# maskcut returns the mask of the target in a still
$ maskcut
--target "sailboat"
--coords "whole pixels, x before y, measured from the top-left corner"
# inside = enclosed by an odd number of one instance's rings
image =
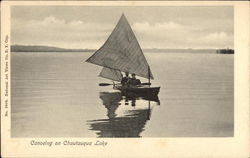
[[[149,65],[137,40],[135,34],[134,34],[130,25],[124,14],[122,14],[116,26],[106,41],[93,55],[89,57],[86,61],[87,62],[97,65],[102,66],[103,68],[99,75],[101,77],[120,82],[122,78],[122,72],[129,72],[130,74],[134,73],[138,76],[148,79],[148,84],[141,84],[145,86],[131,87],[124,87],[119,84],[113,84],[113,88],[119,90],[123,92],[131,92],[137,94],[154,95],[158,95],[160,87],[151,87],[150,80],[154,78]]]

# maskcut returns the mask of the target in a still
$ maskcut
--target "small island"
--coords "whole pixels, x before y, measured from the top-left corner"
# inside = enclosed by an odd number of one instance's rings
[[[215,51],[217,52],[215,53],[220,54],[234,54],[234,50],[232,49],[219,49]]]

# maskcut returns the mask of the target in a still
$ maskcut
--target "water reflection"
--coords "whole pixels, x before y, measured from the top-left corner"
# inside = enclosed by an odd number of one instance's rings
[[[122,96],[120,92],[108,93],[110,92],[101,92],[100,95],[100,99],[102,100],[103,104],[107,110],[107,114],[108,118],[110,118],[111,119],[116,117],[118,115],[116,114],[115,113],[115,112],[119,105],[121,105],[120,101],[122,100]]]
[[[140,133],[144,130],[146,123],[150,118],[152,108],[151,101],[155,101],[159,104],[159,100],[157,96],[153,97],[145,97],[138,96],[131,94],[123,94],[120,92],[100,92],[100,98],[103,104],[107,110],[107,119],[103,119],[89,120],[88,123],[90,127],[90,130],[96,131],[97,137],[140,137]]]

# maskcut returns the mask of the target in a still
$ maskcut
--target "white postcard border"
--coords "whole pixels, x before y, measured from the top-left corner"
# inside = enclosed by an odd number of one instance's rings
[[[128,1],[130,2],[109,1],[105,2],[97,1],[86,2],[48,1],[46,2],[42,1],[38,2],[32,1],[6,1],[1,3],[1,55],[1,138],[2,157],[7,157],[91,157],[164,157],[168,156],[175,157],[247,157],[249,153],[249,66],[249,2],[225,2],[217,1],[199,2],[195,1],[191,2],[183,1],[167,2],[157,1],[159,2],[142,1],[136,2]],[[234,119],[234,137],[189,137],[145,138],[10,138],[10,131],[11,127],[10,123],[11,115],[10,82],[10,46],[11,42],[10,30],[11,26],[10,21],[10,5],[85,5],[89,6],[94,5],[132,5],[139,6],[143,5],[152,6],[167,5],[171,6],[176,5],[188,6],[215,5],[230,5],[234,6],[234,48],[236,53],[234,55]],[[108,143],[106,146],[99,145],[85,146],[75,146],[63,145],[63,142],[68,140],[70,141],[89,142],[104,141]],[[32,140],[45,142],[43,141],[61,142],[61,145],[43,146],[35,145],[31,145]],[[6,82],[8,82],[8,96],[5,95],[6,89]],[[8,99],[8,108],[5,108],[6,104],[4,100]],[[6,74],[8,74],[8,79],[4,79]],[[9,70],[6,73],[6,64]],[[6,112],[9,112],[6,118]],[[6,41],[7,35],[9,40]]]

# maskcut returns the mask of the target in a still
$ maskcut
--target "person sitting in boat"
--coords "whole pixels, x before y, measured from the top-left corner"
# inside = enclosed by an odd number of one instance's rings
[[[138,79],[136,79],[136,76],[133,72],[132,77],[129,81],[129,83],[128,81],[129,86],[140,86],[141,85],[141,81]]]
[[[122,86],[127,86],[130,79],[129,74],[127,71],[125,74],[125,78],[124,76],[121,81]]]

